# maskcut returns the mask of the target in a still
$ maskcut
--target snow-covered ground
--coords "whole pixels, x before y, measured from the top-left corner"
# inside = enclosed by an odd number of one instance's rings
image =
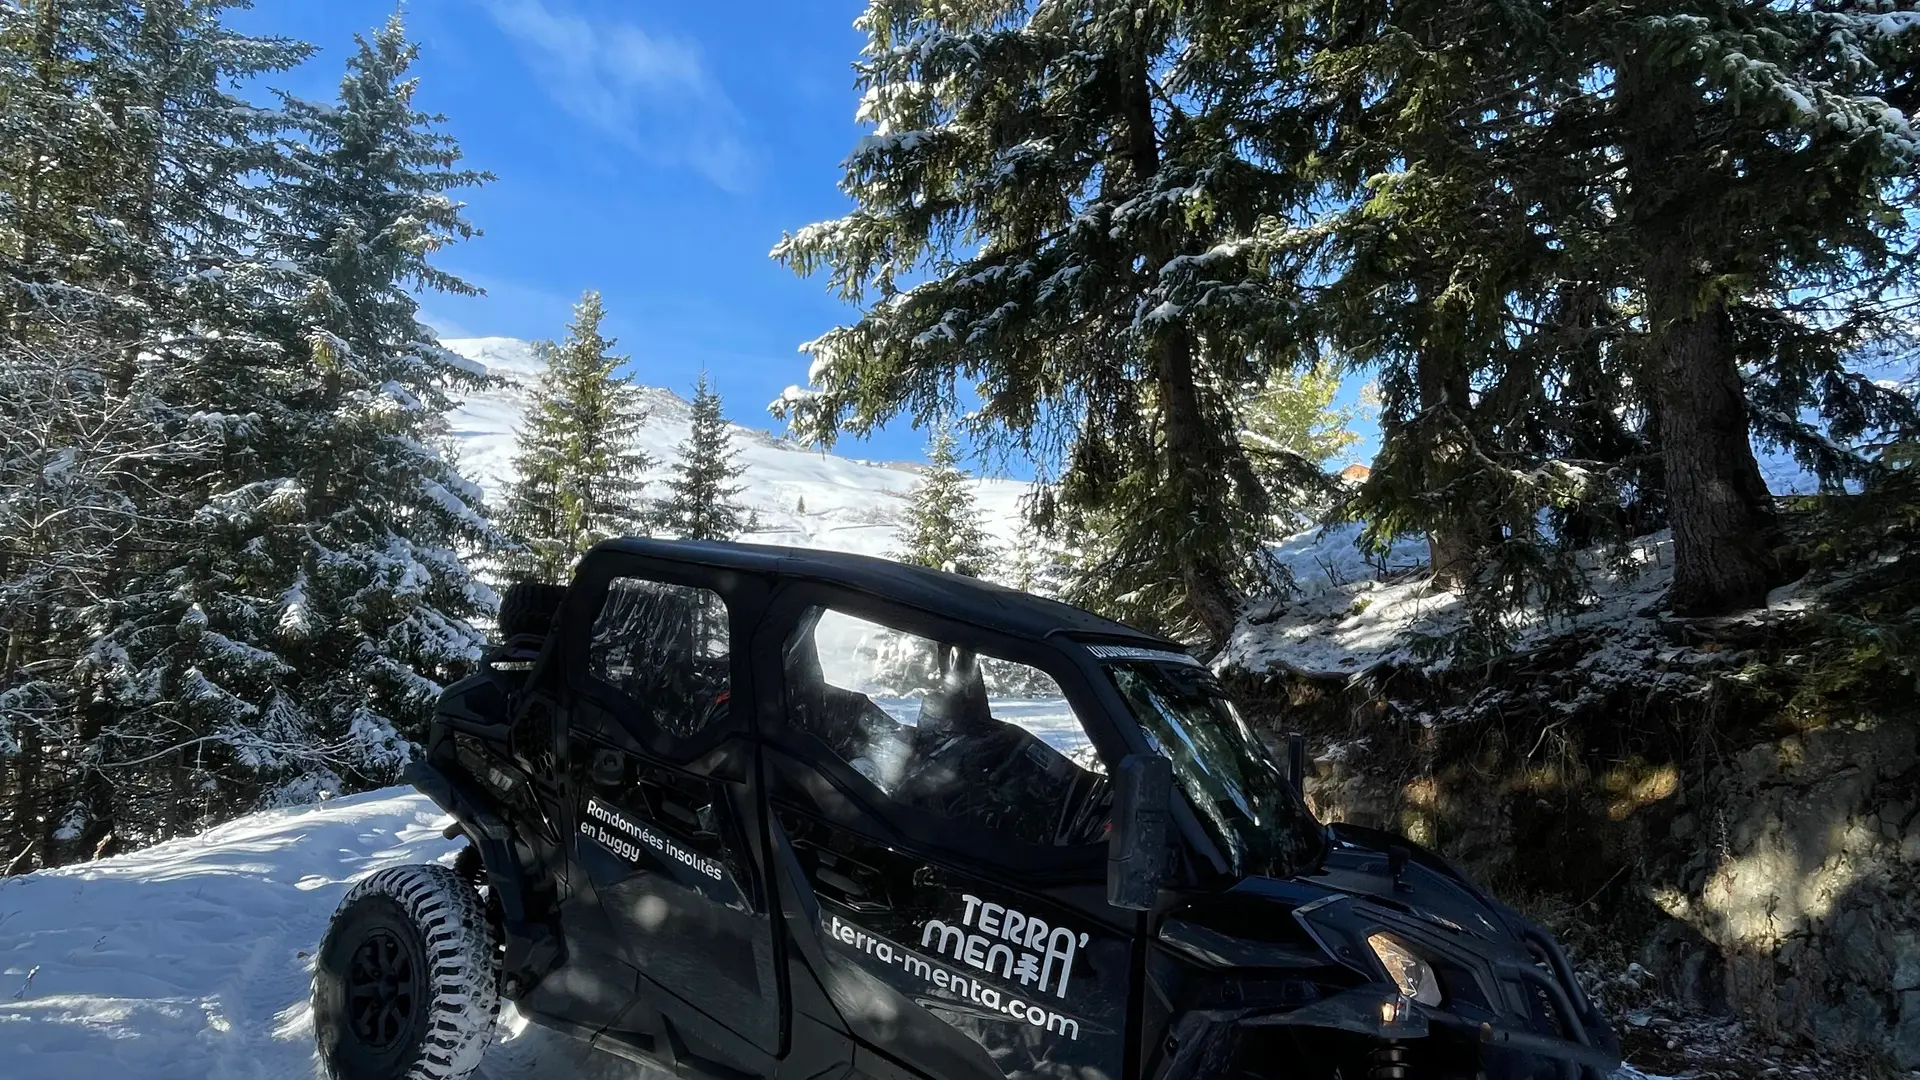
[[[1246,612],[1216,666],[1250,671],[1287,670],[1310,676],[1353,675],[1381,663],[1420,662],[1421,642],[1447,638],[1464,630],[1468,615],[1461,593],[1433,589],[1424,571],[1427,555],[1424,540],[1398,539],[1384,558],[1371,559],[1358,547],[1360,525],[1346,524],[1300,532],[1272,548],[1294,577],[1295,590],[1254,605]],[[1609,664],[1625,650],[1643,656],[1662,647],[1657,615],[1673,576],[1672,534],[1664,531],[1630,541],[1622,560],[1600,551],[1582,552],[1577,561],[1588,592],[1579,612],[1548,617],[1536,610],[1518,610],[1508,615],[1520,649],[1572,630],[1592,631],[1605,643],[1580,661],[1583,667]],[[1759,618],[1804,606],[1809,599],[1797,584],[1774,590],[1767,607],[1746,617]]]
[[[762,430],[735,425],[733,431],[744,473],[742,501],[758,512],[762,529],[742,540],[883,555],[893,549],[909,496],[919,479],[919,465],[858,460],[805,447]],[[542,366],[531,345],[515,338],[446,339],[445,346],[518,385],[473,394],[448,416],[463,473],[482,487],[496,508],[512,474],[516,431]],[[690,425],[691,403],[670,389],[642,387],[642,396],[651,414],[637,442],[657,462],[649,480],[664,480]],[[985,526],[999,543],[1010,548],[1018,536],[1019,500],[1029,492],[1026,483],[980,478],[973,485]]]
[[[13,1080],[279,1080],[316,1075],[308,1002],[313,951],[336,904],[352,882],[387,866],[451,859],[456,846],[439,835],[447,820],[424,796],[393,789],[302,808],[256,813],[199,836],[80,866],[0,879],[0,1076]],[[560,1075],[628,1080],[649,1074],[507,1016],[479,1075],[494,1080]]]
[[[1294,573],[1298,591],[1255,606],[1246,614],[1218,664],[1250,671],[1282,668],[1310,675],[1354,674],[1382,662],[1411,660],[1418,638],[1442,638],[1462,630],[1467,616],[1461,594],[1432,588],[1422,569],[1426,556],[1424,542],[1400,541],[1386,559],[1370,563],[1356,545],[1360,526],[1343,525],[1301,533],[1276,546],[1276,554]],[[1642,617],[1658,605],[1671,579],[1671,536],[1665,532],[1633,541],[1625,567],[1610,566],[1595,558],[1581,559],[1591,593],[1586,608],[1570,619],[1544,619],[1523,611],[1514,614],[1520,644],[1573,627],[1602,627],[1625,634],[1652,629],[1651,621]]]

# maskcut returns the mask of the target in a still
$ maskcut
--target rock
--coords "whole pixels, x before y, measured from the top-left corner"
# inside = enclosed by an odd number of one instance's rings
[[[1898,992],[1920,992],[1920,933],[1902,932],[1891,936],[1892,986]]]
[[[1887,1038],[1886,1012],[1880,1000],[1862,988],[1856,988],[1839,1000],[1816,1003],[1812,1016],[1812,1034],[1817,1043],[1837,1049],[1859,1050],[1884,1045]]]
[[[1727,1009],[1725,961],[1720,949],[1685,922],[1676,919],[1663,921],[1644,946],[1640,963],[1665,985],[1671,995],[1693,1009],[1723,1015]]]
[[[1910,828],[1900,845],[1899,856],[1902,861],[1909,863],[1920,863],[1920,830]]]
[[[1891,1053],[1896,1067],[1904,1069],[1920,1069],[1920,989],[1901,992],[1899,1016],[1891,1036]]]
[[[1840,840],[1841,850],[1849,854],[1858,855],[1868,852],[1880,841],[1878,822],[1876,818],[1850,820],[1843,827]]]
[[[1884,946],[1880,930],[1869,909],[1850,908],[1842,911],[1832,919],[1828,931],[1827,958],[1833,972],[1868,987],[1889,985],[1892,974],[1892,960]]]
[[[1783,760],[1794,760],[1800,757],[1800,740],[1790,737],[1775,746],[1763,745],[1755,746],[1741,753],[1737,759],[1737,771],[1753,781],[1758,782],[1770,779],[1780,772]]]
[[[1676,817],[1669,826],[1669,834],[1672,838],[1682,840],[1692,837],[1697,829],[1697,824],[1692,815],[1683,814]]]

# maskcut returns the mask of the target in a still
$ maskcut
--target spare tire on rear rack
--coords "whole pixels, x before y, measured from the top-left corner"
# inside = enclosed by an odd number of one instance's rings
[[[502,597],[498,619],[499,633],[501,641],[509,641],[522,635],[543,638],[548,634],[565,594],[565,586],[536,581],[520,581],[509,586]]]

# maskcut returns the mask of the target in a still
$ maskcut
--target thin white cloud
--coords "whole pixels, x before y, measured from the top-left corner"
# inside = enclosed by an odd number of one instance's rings
[[[634,150],[663,164],[694,168],[725,189],[736,190],[747,180],[752,161],[739,133],[739,113],[708,71],[696,44],[651,33],[635,23],[584,15],[566,6],[566,0],[483,0],[498,27],[515,41],[528,65],[558,105]]]

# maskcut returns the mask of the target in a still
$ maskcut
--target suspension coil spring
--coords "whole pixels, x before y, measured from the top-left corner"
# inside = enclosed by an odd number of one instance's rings
[[[1375,1048],[1369,1056],[1368,1080],[1408,1080],[1412,1075],[1409,1050],[1405,1045],[1398,1043],[1387,1043]]]

